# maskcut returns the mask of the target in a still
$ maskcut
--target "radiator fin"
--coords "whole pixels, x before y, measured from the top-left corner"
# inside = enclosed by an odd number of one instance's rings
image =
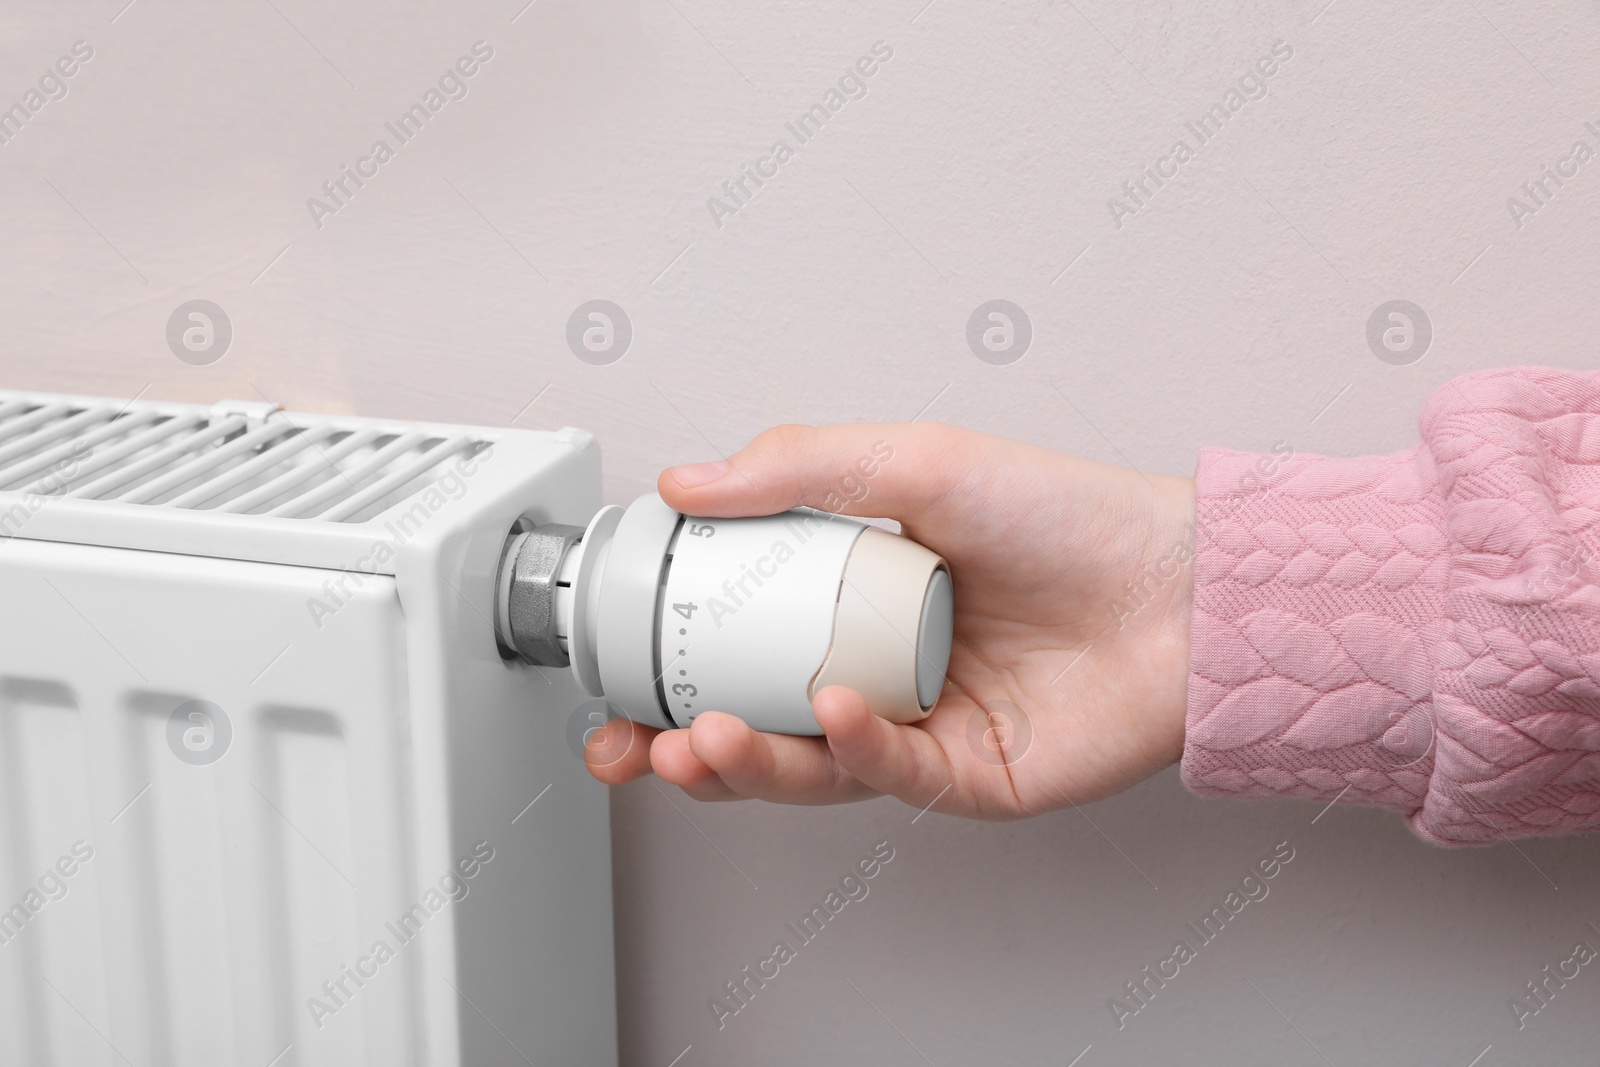
[[[238,412],[129,404],[120,407],[18,397],[0,400],[0,491],[181,509],[343,523],[363,523],[424,492],[448,473],[442,465],[453,457],[475,455],[489,444],[476,437],[402,425],[386,427],[364,419],[343,427],[328,419],[301,427],[279,411],[262,418]]]

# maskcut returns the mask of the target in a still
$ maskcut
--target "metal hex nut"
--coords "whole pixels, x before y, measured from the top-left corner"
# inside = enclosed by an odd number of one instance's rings
[[[568,550],[583,537],[584,528],[557,524],[543,524],[535,527],[515,543],[514,557],[506,562],[512,567],[507,596],[507,615],[510,645],[527,660],[540,666],[567,667],[570,659],[557,638],[556,589],[562,562]]]

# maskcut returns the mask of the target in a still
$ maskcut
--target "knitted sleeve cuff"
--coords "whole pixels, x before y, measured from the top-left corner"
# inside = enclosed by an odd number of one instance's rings
[[[1201,794],[1314,797],[1377,805],[1411,815],[1423,807],[1434,761],[1433,669],[1427,635],[1440,626],[1449,565],[1443,506],[1431,457],[1421,447],[1393,455],[1347,459],[1298,454],[1282,443],[1269,453],[1253,454],[1214,448],[1202,450],[1196,469],[1197,528],[1187,726],[1181,773],[1186,786]]]
[[[1420,446],[1394,455],[1346,459],[1296,454],[1285,444],[1262,456],[1208,448],[1199,458],[1195,587],[1184,781],[1198,793],[1309,796],[1379,805],[1405,813],[1416,834],[1440,844],[1481,844],[1512,837],[1600,830],[1600,499],[1600,373],[1520,366],[1465,375],[1435,392],[1420,415]]]

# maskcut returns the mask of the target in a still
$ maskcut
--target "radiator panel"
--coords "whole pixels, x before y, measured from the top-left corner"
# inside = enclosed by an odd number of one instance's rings
[[[567,743],[567,718],[583,697],[568,671],[543,672],[501,656],[493,632],[494,574],[507,534],[518,521],[581,523],[599,507],[599,456],[588,435],[279,413],[263,403],[192,405],[0,392],[0,604],[0,811],[0,909],[24,901],[10,935],[0,910],[0,1063],[444,1067],[524,1061],[614,1067],[616,1056],[608,797]]]
[[[0,775],[5,776],[0,798],[0,848],[3,852],[4,915],[0,915],[0,929],[7,966],[0,968],[0,999],[17,1007],[15,1025],[0,1027],[0,1063],[99,1063],[109,1051],[75,1013],[104,1007],[106,976],[96,947],[99,933],[96,885],[77,872],[69,879],[54,867],[62,855],[69,855],[68,870],[77,865],[70,858],[70,844],[90,838],[90,816],[82,717],[73,693],[63,685],[33,678],[0,676]],[[69,1004],[58,990],[63,986],[82,991],[82,1004]],[[29,916],[28,891],[37,892],[40,910]],[[53,974],[56,988],[38,979]],[[50,797],[47,803],[30,803],[30,797]]]
[[[384,923],[417,898],[404,843],[414,835],[404,630],[392,579],[372,579],[320,631],[309,625],[305,604],[328,576],[315,570],[16,541],[0,554],[0,596],[13,609],[0,624],[0,763],[7,777],[0,812],[7,889],[33,883],[79,840],[95,851],[69,880],[63,899],[46,903],[0,951],[0,1037],[8,1062],[79,1064],[111,1059],[192,1065],[269,1060],[287,1047],[280,1064],[413,1064],[419,1036],[415,970],[425,957],[411,945],[365,986],[323,991],[385,933]],[[198,700],[224,708],[231,734],[221,759],[197,766],[175,755],[169,722],[173,712]],[[313,997],[334,1008],[319,1019],[306,1006]],[[289,647],[264,674],[269,653]]]

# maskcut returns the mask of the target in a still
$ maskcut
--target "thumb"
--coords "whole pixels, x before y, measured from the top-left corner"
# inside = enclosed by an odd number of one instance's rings
[[[667,468],[658,478],[658,491],[667,505],[683,513],[714,518],[774,514],[796,506],[807,506],[838,514],[911,519],[926,512],[947,496],[949,488],[978,462],[978,444],[987,441],[984,435],[936,423],[856,423],[830,426],[783,425],[766,430],[726,460]]]

